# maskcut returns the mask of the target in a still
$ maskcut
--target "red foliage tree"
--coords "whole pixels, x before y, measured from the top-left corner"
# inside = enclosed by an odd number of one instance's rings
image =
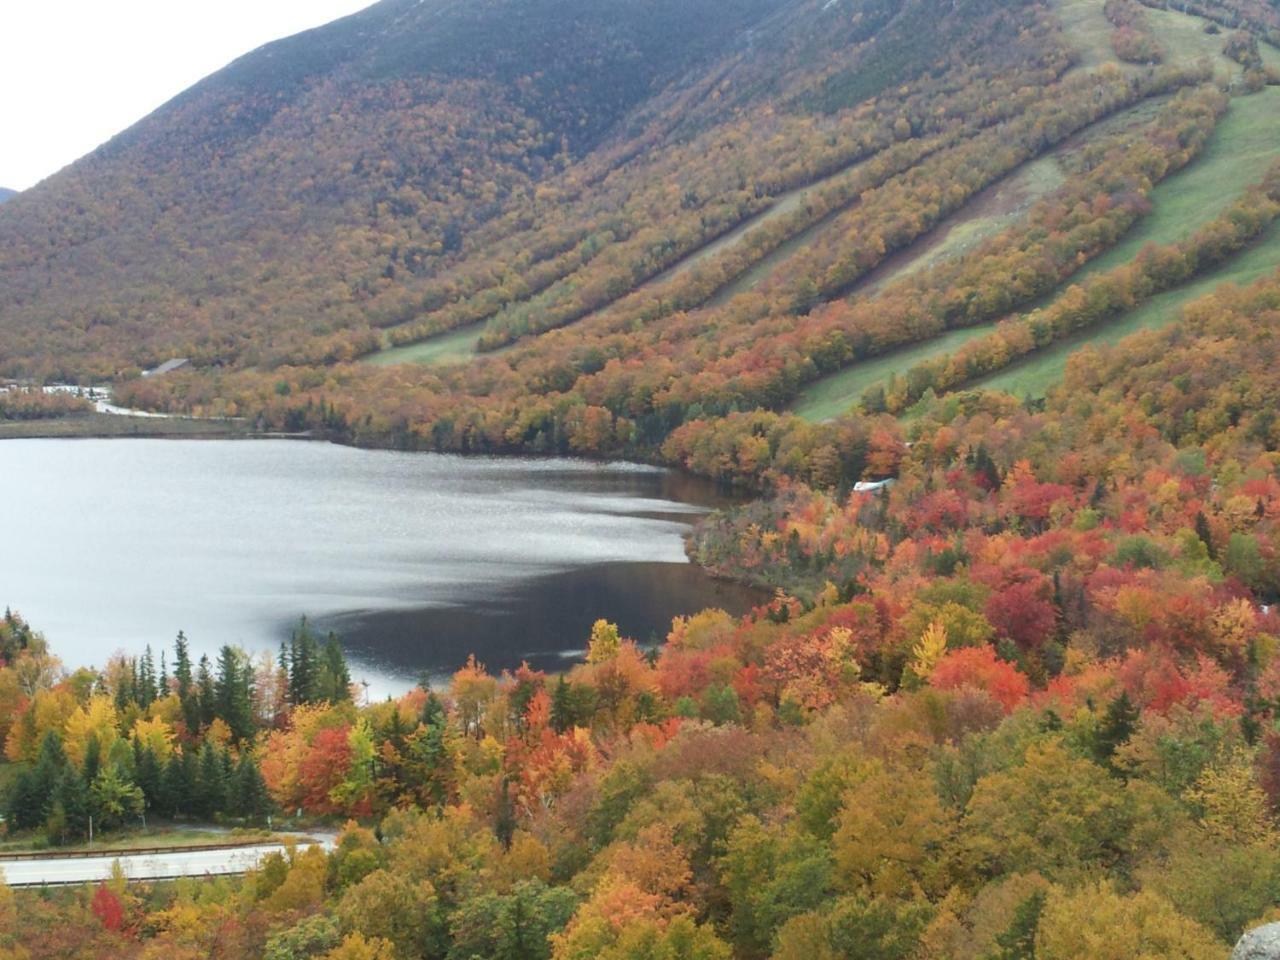
[[[124,908],[118,896],[103,883],[99,883],[91,902],[91,910],[98,918],[105,929],[114,932],[120,931],[124,925]]]
[[[1028,679],[1011,664],[998,658],[989,646],[958,649],[945,654],[935,667],[929,681],[933,687],[943,690],[974,688],[985,691],[1000,704],[1006,714],[1011,712],[1027,698],[1029,688]]]
[[[332,790],[344,781],[351,764],[351,749],[349,741],[349,727],[324,729],[317,733],[299,769],[299,779],[303,789],[303,805],[310,811],[318,813],[336,813],[340,810],[330,797]]]

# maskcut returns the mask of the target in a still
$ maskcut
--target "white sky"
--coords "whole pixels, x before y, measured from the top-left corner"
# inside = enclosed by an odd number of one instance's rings
[[[330,21],[370,5],[374,0],[13,0],[0,0],[0,187],[26,189],[97,147],[200,79],[262,44]]]

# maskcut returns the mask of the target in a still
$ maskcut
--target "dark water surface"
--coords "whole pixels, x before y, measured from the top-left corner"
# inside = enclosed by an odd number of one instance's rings
[[[760,595],[712,580],[685,560],[682,537],[699,514],[720,503],[714,490],[688,478],[647,467],[558,460],[491,460],[377,451],[286,441],[16,440],[0,442],[0,524],[6,543],[0,558],[0,602],[25,614],[69,665],[101,664],[113,651],[168,647],[181,628],[198,651],[212,653],[224,642],[272,652],[302,614],[341,633],[358,677],[370,681],[374,695],[406,688],[423,671],[446,675],[473,651],[494,670],[525,660],[539,667],[560,667],[582,650],[592,620],[608,616],[639,641],[664,636],[672,617],[714,605],[742,613]]]

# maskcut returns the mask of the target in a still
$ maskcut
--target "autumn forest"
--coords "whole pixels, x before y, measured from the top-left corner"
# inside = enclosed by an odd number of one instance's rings
[[[102,415],[62,385],[110,386],[113,402],[203,425],[405,451],[632,460],[708,478],[735,496],[692,530],[688,557],[717,576],[761,587],[761,602],[743,617],[712,609],[676,618],[656,645],[599,619],[563,671],[489,669],[474,657],[394,698],[361,697],[338,639],[300,621],[277,653],[193,657],[186,640],[118,652],[94,667],[61,661],[56,637],[12,608],[0,622],[0,850],[73,848],[142,817],[255,831],[281,819],[336,835],[330,848],[291,844],[241,877],[0,889],[0,960],[88,957],[369,960],[1224,960],[1245,930],[1280,920],[1280,9],[1265,0],[609,0],[382,1],[359,15],[247,55],[0,210],[0,403],[0,438],[51,423],[93,434]]]

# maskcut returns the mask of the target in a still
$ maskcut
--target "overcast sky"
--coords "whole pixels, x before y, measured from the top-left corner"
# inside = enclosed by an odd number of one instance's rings
[[[201,78],[266,42],[317,26],[370,5],[373,0],[0,0],[0,187],[26,189],[98,146]]]

